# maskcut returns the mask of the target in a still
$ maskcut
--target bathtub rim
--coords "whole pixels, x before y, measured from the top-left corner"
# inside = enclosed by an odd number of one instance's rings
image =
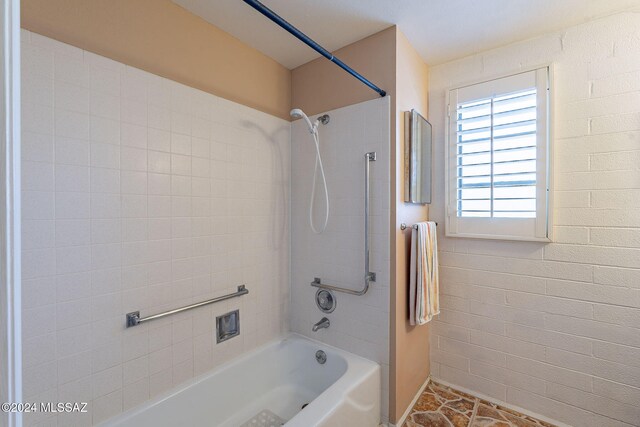
[[[346,370],[320,394],[309,403],[305,410],[304,417],[298,417],[303,413],[300,411],[288,421],[298,422],[310,417],[310,413],[322,403],[333,409],[346,395],[363,381],[366,375],[370,375],[376,372],[381,372],[381,368],[378,363],[345,350],[295,332],[290,332],[280,335],[248,352],[226,362],[211,370],[194,377],[154,397],[115,416],[102,421],[95,426],[100,427],[116,426],[121,422],[140,414],[197,385],[222,371],[245,361],[260,352],[286,341],[301,341],[321,346],[317,349],[327,349],[344,357],[347,364]],[[332,413],[330,411],[323,413],[323,417],[316,419],[319,421]],[[359,382],[354,380],[358,377],[362,377]]]

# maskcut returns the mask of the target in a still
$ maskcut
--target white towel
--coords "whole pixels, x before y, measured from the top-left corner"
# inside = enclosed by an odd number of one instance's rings
[[[410,325],[421,325],[430,321],[434,315],[439,314],[439,290],[437,248],[436,226],[435,222],[421,222],[416,224],[417,228],[412,229],[410,276],[410,290],[409,294],[410,320]]]

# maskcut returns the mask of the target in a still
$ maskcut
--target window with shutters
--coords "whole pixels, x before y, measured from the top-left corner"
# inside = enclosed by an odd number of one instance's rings
[[[550,68],[546,67],[458,88],[449,91],[447,170],[447,220],[446,233],[450,236],[521,240],[550,241],[550,167],[549,140]]]

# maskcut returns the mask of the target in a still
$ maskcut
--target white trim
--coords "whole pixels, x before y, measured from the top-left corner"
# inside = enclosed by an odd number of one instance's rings
[[[569,425],[523,408],[513,405],[478,392],[474,390],[468,389],[446,381],[436,378],[432,378],[433,381],[452,388],[497,405],[519,412],[523,414],[560,427],[573,427]]]
[[[402,426],[406,420],[417,401],[431,380],[431,375],[429,375],[414,397],[402,416],[400,418],[397,424],[393,424],[389,423],[389,427]]]
[[[2,60],[0,93],[2,100],[0,108],[0,126],[2,133],[0,140],[0,173],[4,184],[0,189],[0,290],[0,320],[2,340],[0,355],[1,364],[0,369],[0,399],[4,402],[18,402],[22,401],[21,330],[21,282],[20,163],[20,0],[0,0],[3,42],[0,48],[0,56]],[[2,413],[1,423],[10,427],[22,426],[22,417],[20,413]]]
[[[479,77],[472,79],[466,80],[461,83],[456,83],[451,85],[446,88],[447,94],[453,90],[489,81],[496,80],[518,74],[525,73],[530,71],[534,71],[541,68],[546,68],[553,69],[553,63],[549,62],[545,62],[534,65],[507,72],[492,74],[488,76]]]
[[[546,179],[547,189],[547,238],[549,242],[553,242],[554,234],[554,205],[555,183],[554,179],[555,175],[554,151],[555,141],[554,123],[556,123],[555,116],[555,81],[554,77],[555,73],[555,68],[553,63],[545,65],[548,69],[548,87],[549,93],[547,97],[547,118],[549,122],[547,138],[547,175]]]
[[[488,240],[511,241],[519,241],[536,242],[547,243],[551,242],[550,238],[544,237],[539,238],[533,237],[520,236],[495,234],[485,234],[477,233],[473,234],[469,233],[447,233],[445,229],[445,234],[447,237],[464,238],[479,239]],[[445,227],[447,223],[445,220]]]

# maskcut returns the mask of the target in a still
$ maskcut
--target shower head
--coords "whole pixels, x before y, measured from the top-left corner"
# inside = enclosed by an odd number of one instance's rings
[[[290,113],[291,117],[295,119],[300,118],[304,119],[309,129],[310,133],[314,133],[315,132],[315,128],[314,124],[312,124],[308,116],[300,109],[292,109]]]
[[[290,116],[295,119],[301,118],[304,119],[309,129],[309,132],[313,134],[317,131],[317,128],[320,123],[325,124],[329,123],[329,115],[324,115],[320,116],[313,124],[308,116],[300,109],[295,108],[290,111]]]
[[[305,113],[300,109],[299,109],[295,108],[297,109],[292,109],[290,112],[290,116],[295,119],[298,118],[307,117]]]

